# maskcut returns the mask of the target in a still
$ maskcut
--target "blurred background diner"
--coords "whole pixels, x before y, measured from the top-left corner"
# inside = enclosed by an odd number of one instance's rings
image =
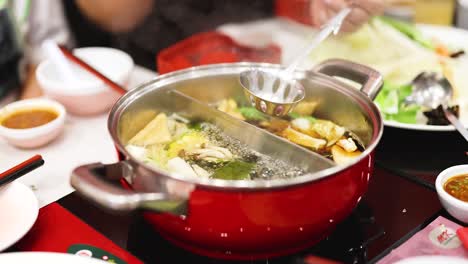
[[[1,81],[8,82],[2,90],[2,98],[21,80],[22,98],[34,97],[41,94],[33,73],[42,55],[40,49],[41,42],[48,38],[70,47],[103,46],[115,47],[129,53],[138,65],[158,70],[155,58],[159,51],[193,34],[214,29],[222,24],[245,22],[275,16],[275,4],[277,10],[283,6],[290,6],[283,9],[290,13],[287,17],[316,28],[349,1],[340,0],[334,1],[319,0],[310,2],[301,0],[285,1],[260,0],[250,1],[192,1],[188,0],[174,1],[165,1],[143,0],[136,5],[131,1],[84,1],[48,1],[44,4],[38,4],[33,1],[22,0],[10,1],[4,0],[3,5],[4,19],[13,27],[21,28],[18,32],[14,30],[6,30],[4,34],[18,35],[17,52],[9,53],[11,57],[5,56],[4,64],[20,62],[18,67],[7,67],[11,69],[19,69],[17,73],[9,76],[18,76],[14,77],[3,77]],[[464,0],[364,0],[355,2],[357,7],[344,26],[345,31],[353,31],[366,22],[370,15],[380,14],[383,10],[386,15],[407,21],[419,23],[468,27],[466,16],[467,4]],[[6,10],[11,10],[10,15],[6,15]],[[1,45],[7,45],[8,41],[4,41]],[[12,42],[13,47],[17,46]]]
[[[5,9],[13,7],[14,11],[12,24],[18,23],[27,28],[19,34],[26,42],[24,46],[18,46],[24,49],[25,53],[41,53],[40,48],[41,42],[48,38],[71,47],[100,46],[108,46],[120,49],[130,54],[137,64],[152,69],[157,69],[155,58],[159,51],[175,43],[196,33],[212,30],[225,23],[235,23],[251,21],[274,16],[275,2],[271,0],[239,1],[214,1],[210,0],[198,1],[193,0],[165,1],[144,0],[135,5],[133,1],[126,0],[112,1],[78,1],[51,1],[46,4],[39,4],[32,1],[5,1]],[[318,27],[322,25],[349,2],[344,0],[337,0],[331,1],[319,0],[310,2],[298,1],[278,1],[279,5],[288,6],[302,13],[292,14],[292,18],[307,17],[309,26]],[[354,3],[354,9],[343,26],[343,30],[349,32],[357,29],[373,15],[380,14],[383,8],[383,0],[359,0]],[[21,98],[33,97],[41,94],[40,88],[37,84],[33,74],[39,58],[36,54],[34,58],[26,56],[27,65],[27,75],[22,81],[23,88]],[[18,19],[17,12],[22,12],[23,21]]]

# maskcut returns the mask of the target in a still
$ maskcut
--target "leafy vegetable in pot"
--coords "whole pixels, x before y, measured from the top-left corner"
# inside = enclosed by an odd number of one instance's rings
[[[148,163],[152,165],[166,169],[167,167],[167,162],[168,162],[170,158],[166,149],[164,149],[164,145],[158,144],[159,145],[155,145],[147,147],[147,154],[144,160]],[[128,150],[131,145],[126,147]]]
[[[289,117],[291,117],[293,119],[306,119],[311,123],[315,122],[316,120],[317,119],[312,116],[302,115],[297,112],[296,112],[296,109],[294,109],[295,111],[293,112],[289,113]]]
[[[218,179],[231,180],[243,180],[250,179],[250,174],[253,169],[255,165],[252,163],[245,162],[241,161],[233,161],[231,162],[230,162],[226,165],[214,171],[213,175],[212,173],[212,178]]]
[[[206,137],[204,137],[202,133],[197,131],[191,130],[188,131],[188,132],[182,135],[177,139],[170,143],[167,147],[168,156],[171,158],[179,156],[179,155],[182,151],[188,152],[201,148],[202,145],[207,143],[208,141]]]
[[[239,110],[242,115],[246,120],[255,121],[263,121],[267,120],[267,117],[261,112],[255,108],[253,107],[243,107],[239,108]]]
[[[131,156],[153,167],[191,179],[202,178],[211,178],[227,180],[247,180],[259,178],[265,179],[276,178],[286,178],[298,176],[304,173],[301,169],[289,165],[283,162],[261,154],[251,150],[234,139],[226,135],[215,126],[209,123],[196,121],[192,122],[176,114],[167,115],[162,113],[151,121],[131,139],[126,147]],[[238,108],[229,108],[230,111],[238,112]]]

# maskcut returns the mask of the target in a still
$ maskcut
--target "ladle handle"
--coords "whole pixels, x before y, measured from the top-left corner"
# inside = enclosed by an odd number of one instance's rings
[[[139,209],[146,209],[159,212],[168,212],[176,214],[186,214],[186,208],[187,198],[175,197],[164,191],[158,192],[139,192],[128,190],[118,186],[125,177],[133,175],[134,168],[126,161],[121,161],[113,164],[105,164],[97,163],[85,165],[76,168],[72,173],[70,181],[71,185],[76,189],[79,194],[101,207],[116,212],[124,212]]]
[[[383,78],[381,74],[377,71],[369,67],[363,65],[340,59],[331,59],[317,65],[313,70],[319,73],[325,74],[333,77],[335,76],[340,77],[351,80],[358,83],[358,84],[362,85],[360,90],[373,100],[377,95],[382,87],[383,83]]]

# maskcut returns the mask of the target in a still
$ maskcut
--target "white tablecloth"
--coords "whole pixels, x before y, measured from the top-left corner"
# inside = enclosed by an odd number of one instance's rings
[[[69,178],[73,169],[80,165],[95,162],[109,163],[117,161],[115,149],[107,129],[107,114],[93,117],[80,117],[69,115],[66,124],[65,130],[62,136],[44,147],[31,150],[26,150],[15,148],[0,138],[0,172],[36,154],[41,154],[46,162],[43,166],[17,180],[32,187],[39,201],[41,208],[71,193],[73,189],[69,183]],[[280,45],[284,51],[282,60],[286,61],[294,55],[290,48],[292,44],[299,46],[304,43],[304,39],[292,33],[289,24],[277,19],[271,19],[240,25],[233,25],[227,24],[218,29],[231,36],[240,42],[251,45],[261,45],[273,41]],[[136,66],[129,83],[128,88],[134,88],[138,85],[155,77],[156,73],[141,67]]]
[[[41,207],[53,202],[67,195],[73,191],[72,187],[69,184],[69,178],[71,173],[74,168],[82,164],[98,162],[109,163],[117,161],[116,151],[107,129],[107,113],[102,115],[93,117],[80,117],[69,115],[66,124],[64,132],[62,135],[50,144],[38,149],[28,150],[19,149],[12,146],[2,139],[0,139],[0,171],[3,171],[20,162],[36,154],[41,154],[46,163],[43,166],[17,180],[32,187],[39,201]],[[130,89],[134,88],[138,85],[155,77],[156,73],[137,66],[131,76],[128,87]]]

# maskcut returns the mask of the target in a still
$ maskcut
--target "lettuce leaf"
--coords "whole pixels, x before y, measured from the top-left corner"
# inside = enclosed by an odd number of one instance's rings
[[[267,120],[266,115],[261,112],[255,108],[253,107],[243,107],[239,108],[240,113],[244,116],[244,118],[250,121],[263,121]]]
[[[421,108],[415,105],[408,106],[404,104],[405,98],[411,94],[412,90],[412,85],[394,85],[386,81],[381,91],[375,100],[376,103],[383,114],[385,120],[391,120],[403,123],[407,123],[414,124],[417,122],[417,115]]]
[[[423,71],[429,71],[442,72],[438,55],[432,50],[427,48],[392,25],[385,20],[379,17],[375,17],[357,31],[349,34],[339,34],[336,36],[331,36],[319,45],[310,55],[311,62],[316,63],[333,58],[338,58],[345,59],[372,67],[381,73],[385,79],[395,84],[405,84],[410,82],[418,74]],[[410,24],[410,28],[403,28],[409,32],[417,39],[425,37],[419,31]]]
[[[434,43],[429,39],[424,36],[420,30],[419,31],[415,25],[414,25],[401,20],[397,20],[386,16],[382,16],[377,18],[390,25],[416,42],[426,48],[433,50],[435,49]]]
[[[401,123],[416,124],[417,122],[417,115],[420,110],[420,107],[415,105],[410,105],[412,106],[401,106],[397,114],[386,114],[385,117],[386,120],[391,120],[396,121]]]

